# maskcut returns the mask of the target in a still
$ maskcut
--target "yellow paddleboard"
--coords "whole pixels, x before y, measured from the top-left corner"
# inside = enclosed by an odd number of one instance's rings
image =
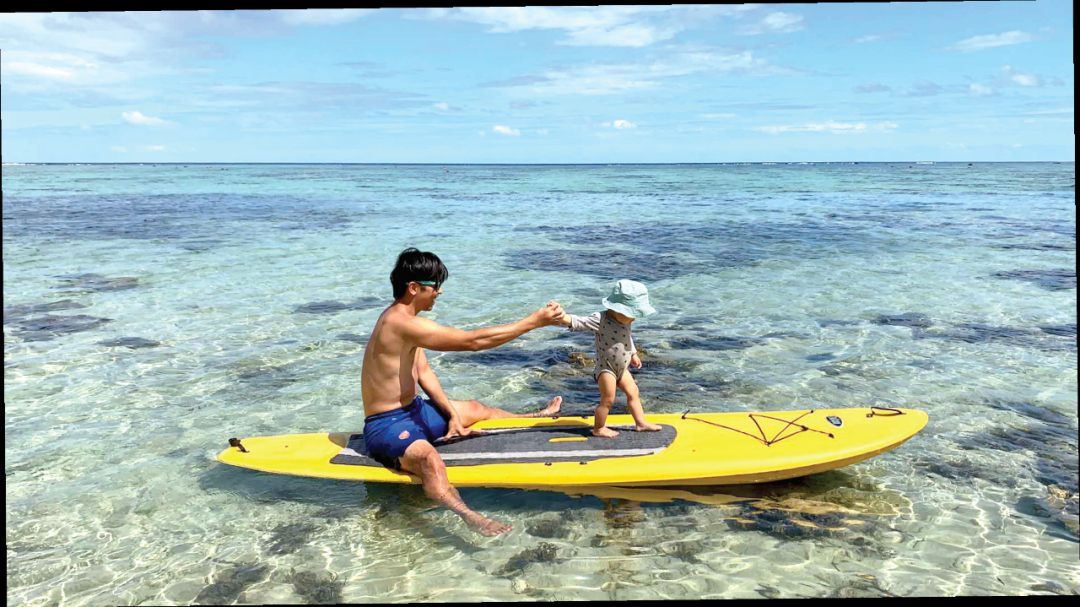
[[[624,486],[729,485],[775,481],[827,471],[862,461],[898,447],[925,427],[929,417],[922,411],[903,409],[859,408],[851,409],[742,413],[656,414],[646,418],[664,429],[659,432],[635,432],[630,415],[609,415],[608,425],[621,433],[613,439],[591,436],[592,416],[490,420],[473,425],[485,433],[434,444],[447,466],[448,479],[454,486],[511,487],[620,485]],[[377,482],[420,483],[418,476],[388,469],[365,455],[362,431],[244,438],[218,454],[219,461],[230,465],[279,474]]]

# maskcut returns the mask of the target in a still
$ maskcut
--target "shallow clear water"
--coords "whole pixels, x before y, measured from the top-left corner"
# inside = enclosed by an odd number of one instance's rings
[[[1079,588],[1074,163],[893,165],[523,166],[175,165],[3,166],[3,232],[8,603],[23,605],[352,602],[852,596],[927,596],[1070,593]],[[522,490],[461,490],[473,509],[516,525],[505,538],[481,538],[415,488],[280,477],[226,467],[213,459],[228,437],[362,429],[359,376],[364,340],[391,294],[388,276],[398,252],[409,245],[438,253],[452,273],[431,319],[464,329],[514,321],[554,298],[575,314],[589,314],[619,277],[645,281],[658,314],[634,324],[647,368],[636,373],[646,412],[783,410],[878,405],[924,409],[931,415],[927,429],[894,452],[832,473],[764,486],[581,495]],[[567,411],[592,409],[598,396],[587,369],[570,363],[568,353],[591,350],[591,337],[547,327],[490,352],[429,354],[449,395],[525,413],[562,393]]]

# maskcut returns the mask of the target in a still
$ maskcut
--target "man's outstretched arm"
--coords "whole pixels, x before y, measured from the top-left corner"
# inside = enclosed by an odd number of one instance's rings
[[[529,316],[513,323],[469,331],[442,326],[429,319],[417,316],[409,320],[405,329],[405,336],[407,340],[419,347],[437,351],[478,351],[493,348],[506,343],[534,329],[555,324],[564,314],[562,308],[555,302],[551,302],[546,306],[538,310]]]

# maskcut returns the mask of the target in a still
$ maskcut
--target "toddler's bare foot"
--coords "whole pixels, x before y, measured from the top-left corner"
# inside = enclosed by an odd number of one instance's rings
[[[561,396],[555,396],[552,400],[547,407],[540,411],[540,414],[544,416],[551,416],[556,414],[560,412],[561,408],[562,400],[563,400]]]
[[[512,530],[514,526],[478,515],[476,518],[464,520],[470,529],[488,537],[492,537]]]
[[[599,437],[612,438],[618,435],[619,433],[606,426],[597,429],[593,428],[592,434]]]
[[[645,431],[650,432],[655,432],[663,430],[661,425],[648,423],[636,424],[636,431],[641,432]]]

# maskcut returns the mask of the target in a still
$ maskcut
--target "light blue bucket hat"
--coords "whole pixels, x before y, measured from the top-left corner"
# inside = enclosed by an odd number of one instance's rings
[[[642,283],[624,279],[617,282],[610,295],[601,301],[606,308],[635,319],[653,314],[657,311],[649,304],[647,288]]]

